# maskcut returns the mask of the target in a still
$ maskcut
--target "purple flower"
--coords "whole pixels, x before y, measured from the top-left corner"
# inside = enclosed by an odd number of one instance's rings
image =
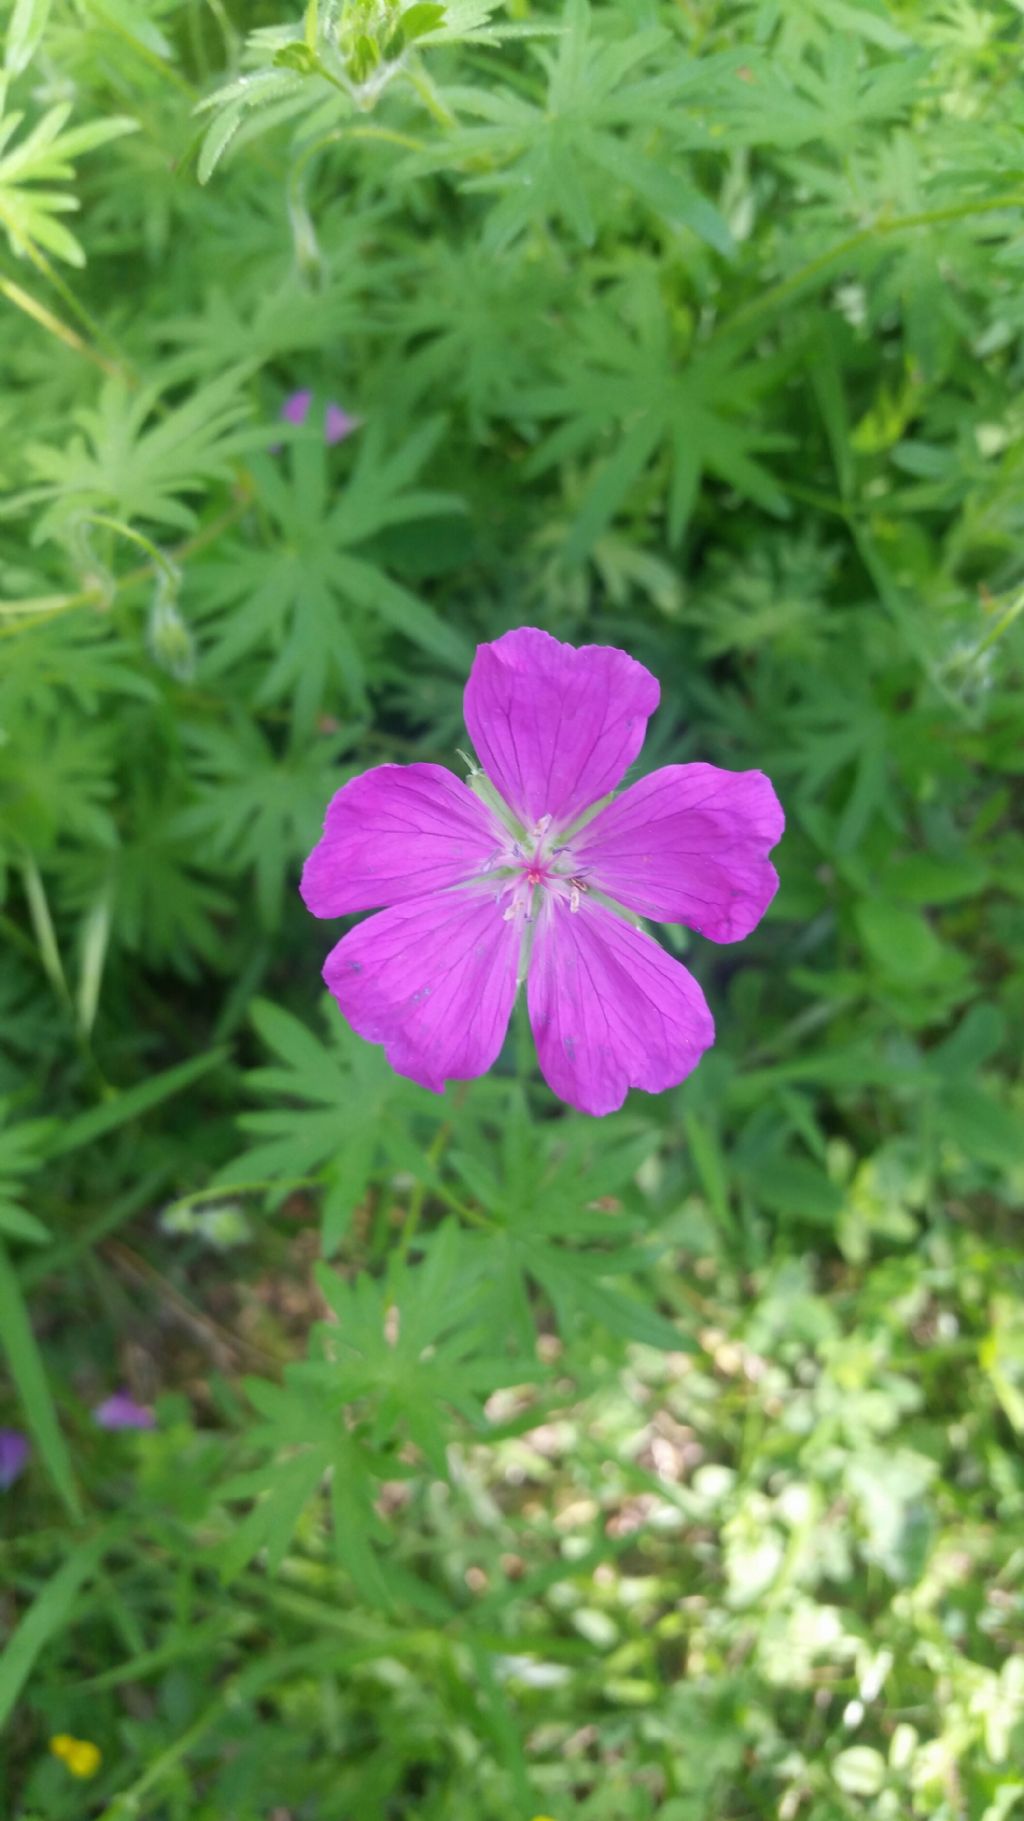
[[[0,1429],[0,1491],[5,1491],[11,1487],[24,1471],[30,1452],[28,1440],[21,1432],[11,1429]]]
[[[156,1418],[152,1410],[139,1404],[126,1392],[121,1391],[112,1395],[93,1410],[94,1419],[100,1427],[110,1431],[129,1430],[148,1430],[156,1427]]]
[[[282,420],[297,426],[304,424],[312,403],[313,393],[309,390],[299,390],[288,397],[282,405],[280,415]]]
[[[526,979],[528,1009],[543,1074],[553,1091],[583,1112],[605,1114],[620,1107],[630,1086],[657,1093],[684,1080],[714,1040],[714,1022],[694,977],[637,925],[637,917],[685,923],[717,943],[739,941],[757,925],[778,887],[768,854],[783,832],[784,816],[770,781],[759,771],[732,772],[704,763],[665,766],[603,804],[638,755],[661,690],[644,666],[614,647],[563,645],[543,631],[524,627],[478,648],[465,693],[465,720],[483,768],[466,783],[436,764],[382,765],[346,783],[328,806],[323,835],[304,866],[301,891],[309,911],[322,918],[385,907],[342,938],[326,960],[324,977],[349,1023],[364,1039],[384,1045],[391,1067],[432,1090],[487,1072],[502,1047],[519,981]]]
[[[350,414],[335,402],[331,401],[326,404],[324,419],[324,440],[331,447],[344,440],[360,427],[362,420]],[[313,401],[312,390],[303,389],[291,394],[283,403],[280,414],[282,420],[297,426],[303,425],[308,417]]]
[[[344,440],[360,426],[361,419],[348,413],[336,403],[328,402],[325,414],[325,440],[328,445],[332,446]]]

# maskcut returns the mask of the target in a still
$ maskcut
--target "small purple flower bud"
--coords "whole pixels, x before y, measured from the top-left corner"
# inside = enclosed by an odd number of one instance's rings
[[[149,1430],[156,1427],[156,1417],[152,1410],[139,1404],[126,1392],[118,1392],[109,1397],[93,1410],[94,1419],[100,1427],[110,1431],[133,1429],[138,1430]]]
[[[0,1429],[0,1490],[5,1491],[10,1488],[23,1472],[29,1458],[30,1450],[28,1440],[21,1432],[11,1429]]]

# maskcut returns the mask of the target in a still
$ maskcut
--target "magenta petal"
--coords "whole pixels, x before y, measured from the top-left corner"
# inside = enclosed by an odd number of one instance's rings
[[[149,1430],[156,1427],[156,1418],[152,1410],[139,1404],[126,1392],[118,1392],[108,1398],[93,1410],[94,1419],[99,1426],[110,1431],[129,1430]]]
[[[281,408],[280,415],[281,419],[295,425],[300,426],[304,423],[311,407],[313,395],[311,390],[299,390],[289,396],[284,402]]]
[[[326,407],[325,416],[325,440],[328,445],[332,446],[346,439],[360,426],[361,419],[350,414],[335,402],[329,402]]]
[[[327,810],[323,835],[305,863],[300,889],[307,908],[318,917],[331,917],[403,902],[471,879],[484,871],[506,839],[496,819],[467,785],[443,767],[425,763],[407,765],[385,764],[355,778],[338,790]]]
[[[784,832],[784,814],[769,779],[759,771],[729,772],[706,763],[668,766],[637,782],[595,816],[573,841],[573,855],[585,865],[590,882],[635,912],[663,921],[683,923],[716,942],[729,943],[747,936],[760,920],[778,888],[777,874],[766,856]]]
[[[28,1441],[24,1434],[14,1429],[0,1429],[0,1491],[7,1491],[20,1476],[26,1467],[29,1458],[30,1450]]]
[[[584,900],[575,914],[565,898],[549,898],[539,917],[528,977],[528,1005],[541,1068],[550,1087],[561,1098],[584,1112],[601,1116],[619,1109],[630,1086],[657,1093],[678,1084],[692,1071],[714,1039],[714,1023],[697,981],[650,937],[600,905]]]
[[[661,694],[656,679],[638,662],[616,648],[599,646],[570,647],[538,629],[522,628],[478,648],[465,693],[465,722],[483,769],[506,801],[530,828],[547,815],[557,828],[565,828],[588,807],[616,787],[643,744],[647,719],[657,706]]]
[[[446,1080],[477,1077],[491,1068],[501,1049],[515,996],[521,929],[517,920],[505,919],[494,890],[469,887],[414,899],[378,913],[345,936],[328,956],[323,975],[348,1022],[363,1039],[384,1045],[391,1067],[432,1091],[442,1093]]]

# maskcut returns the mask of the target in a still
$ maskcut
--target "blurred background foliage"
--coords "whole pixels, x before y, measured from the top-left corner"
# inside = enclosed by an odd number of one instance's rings
[[[312,0],[5,0],[0,187],[0,1423],[30,1436],[31,1465],[0,1497],[0,1806],[19,1821],[527,1821],[1000,1820],[1023,1811],[1024,1279],[1014,1217],[1024,1194],[1024,837],[1022,822],[1024,7],[1005,0]],[[664,688],[644,766],[693,757],[769,772],[788,810],[780,896],[757,936],[735,951],[664,935],[697,971],[717,1012],[719,1045],[685,1088],[596,1123],[558,1108],[512,1046],[493,1077],[433,1100],[352,1039],[318,988],[328,933],[305,917],[294,884],[332,788],[381,759],[455,761],[472,646],[518,623],[629,648]],[[120,1385],[157,1410],[151,1432],[103,1433],[88,1412]],[[313,394],[303,425],[279,417],[297,389]]]

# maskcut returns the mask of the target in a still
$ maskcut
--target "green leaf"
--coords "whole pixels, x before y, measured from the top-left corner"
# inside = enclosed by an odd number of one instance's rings
[[[577,1255],[556,1251],[554,1247],[531,1245],[523,1249],[523,1257],[529,1271],[550,1295],[557,1307],[562,1328],[571,1334],[574,1314],[581,1311],[621,1338],[668,1351],[692,1351],[694,1343],[681,1330],[638,1297],[634,1298],[596,1279],[601,1265],[594,1259],[583,1260]],[[614,1261],[608,1261],[602,1273],[612,1274],[615,1269]]]
[[[280,47],[274,54],[273,62],[275,66],[291,70],[305,76],[317,73],[317,58],[306,42],[294,41]]]
[[[231,482],[233,461],[244,451],[267,441],[265,432],[241,428],[252,410],[244,391],[249,369],[236,364],[173,404],[166,403],[161,382],[131,390],[120,377],[106,380],[94,405],[80,407],[75,414],[78,427],[60,446],[34,445],[30,460],[41,485],[13,496],[4,510],[8,515],[40,502],[50,503],[35,525],[34,540],[64,539],[90,515],[114,518],[131,530],[136,521],[187,531],[193,527],[196,515],[187,500],[215,481]]]
[[[11,76],[16,76],[29,65],[46,28],[53,0],[14,0],[14,6],[7,29],[5,45],[5,66]]]
[[[109,1532],[101,1531],[98,1535],[76,1546],[38,1594],[0,1655],[0,1728],[9,1719],[40,1655],[52,1638],[69,1629],[74,1620],[75,1603],[80,1590],[98,1568],[109,1542]]]
[[[216,117],[203,137],[197,162],[197,177],[201,186],[207,184],[245,119],[245,108],[237,104]]]
[[[76,238],[54,218],[78,207],[75,197],[66,191],[32,187],[41,183],[65,180],[75,175],[71,159],[136,130],[136,122],[120,116],[91,122],[64,132],[70,109],[65,102],[52,107],[19,142],[9,144],[23,117],[20,113],[10,114],[3,122],[6,82],[0,84],[0,222],[14,254],[38,258],[49,252],[75,266],[85,265],[85,255]],[[20,41],[23,54],[27,43],[35,38]]]
[[[624,184],[649,204],[666,223],[689,229],[726,258],[735,255],[735,243],[726,222],[718,210],[681,171],[667,171],[655,160],[634,153],[622,143],[607,137],[591,145],[593,161],[614,179]]]
[[[10,1122],[8,1104],[0,1101],[0,1232],[13,1239],[25,1240],[32,1244],[48,1243],[50,1235],[46,1227],[22,1205],[27,1192],[27,1180],[38,1171],[54,1128],[49,1120]]]
[[[686,1136],[694,1166],[721,1231],[727,1236],[735,1236],[736,1224],[729,1200],[728,1170],[716,1133],[709,1124],[695,1113],[689,1111],[683,1116]]]
[[[832,1226],[843,1208],[843,1192],[824,1172],[809,1162],[797,1158],[762,1160],[746,1173],[747,1186],[754,1197],[765,1206],[775,1209],[784,1216],[807,1220],[817,1225]]]
[[[50,1156],[61,1157],[104,1136],[144,1114],[167,1099],[181,1092],[225,1060],[228,1051],[219,1049],[191,1059],[118,1094],[102,1105],[78,1116],[61,1127],[46,1147]]]
[[[942,1076],[958,1084],[973,1077],[999,1050],[1006,1040],[1007,1022],[1005,1014],[996,1004],[980,1002],[970,1008],[952,1033],[928,1052],[928,1065]]]
[[[251,1092],[272,1104],[267,1111],[243,1113],[238,1124],[257,1141],[219,1171],[212,1186],[265,1185],[272,1206],[281,1200],[293,1183],[319,1177],[324,1187],[322,1242],[325,1256],[331,1256],[344,1236],[353,1210],[364,1194],[383,1143],[396,1143],[389,1116],[408,1096],[409,1089],[389,1068],[379,1049],[361,1042],[343,1023],[331,1002],[328,1011],[330,1043],[324,1043],[290,1013],[265,1001],[256,1001],[251,1015],[258,1034],[273,1056],[272,1065],[250,1072],[246,1079]]]
[[[81,1516],[81,1507],[70,1456],[59,1424],[46,1373],[13,1265],[4,1246],[0,1240],[0,1344],[7,1358],[12,1377],[20,1397],[26,1421],[57,1491],[74,1520]]]
[[[881,881],[886,894],[910,904],[925,906],[952,903],[978,895],[989,884],[989,870],[984,864],[968,855],[944,860],[923,853],[894,861],[885,869]]]
[[[282,753],[249,718],[238,714],[223,724],[188,725],[182,729],[191,757],[196,800],[178,812],[169,825],[169,835],[205,855],[207,864],[220,862],[234,874],[241,873],[252,880],[260,923],[272,930],[280,921],[286,890],[293,891],[289,874],[295,872],[318,835],[322,807],[340,782],[336,759],[352,742],[353,735],[342,731],[328,740],[321,734],[293,741]]]
[[[275,1461],[272,1474],[268,1474],[265,1490],[236,1528],[219,1555],[220,1572],[225,1582],[230,1583],[256,1554],[266,1549],[268,1570],[273,1574],[279,1570],[302,1514],[321,1482],[325,1469],[324,1460],[317,1451],[303,1451],[288,1459]]]
[[[0,1233],[11,1239],[19,1239],[34,1244],[50,1244],[52,1236],[46,1226],[34,1216],[16,1204],[0,1199]]]
[[[414,484],[417,474],[435,447],[444,425],[437,418],[418,426],[397,449],[386,447],[383,429],[373,425],[360,432],[352,470],[345,486],[335,486],[331,471],[337,456],[319,437],[300,438],[289,450],[286,464],[257,459],[250,463],[266,535],[227,547],[220,563],[203,572],[211,646],[205,673],[213,678],[231,672],[242,656],[259,655],[263,669],[260,699],[273,702],[290,695],[297,727],[310,731],[326,698],[362,705],[365,699],[366,653],[378,647],[381,628],[393,630],[461,676],[473,655],[465,635],[391,577],[385,567],[386,532],[463,508],[458,497]]]
[[[934,974],[943,960],[943,946],[924,917],[919,913],[899,905],[879,900],[867,900],[856,905],[856,917],[861,936],[869,953],[885,973],[897,979],[919,982]]]
[[[1011,1170],[1024,1163],[1024,1124],[1018,1111],[1012,1111],[984,1090],[961,1076],[942,1098],[941,1131],[972,1159],[982,1161],[1002,1169]]]
[[[758,457],[761,451],[779,446],[780,438],[762,431],[756,419],[757,398],[772,382],[770,361],[741,363],[737,349],[715,344],[682,349],[652,267],[644,263],[619,285],[609,308],[574,320],[558,376],[527,390],[522,404],[540,419],[558,421],[530,458],[530,473],[540,475],[575,455],[584,460],[586,478],[569,540],[569,553],[576,562],[589,552],[607,523],[623,510],[640,484],[653,485],[664,505],[670,542],[681,539],[694,508],[702,475],[710,475],[779,518],[789,514],[788,501]],[[607,460],[596,454],[611,438],[614,449]]]
[[[404,44],[410,44],[420,37],[440,27],[445,21],[445,6],[436,0],[419,0],[403,12],[399,20],[398,29]]]
[[[685,111],[684,98],[703,83],[705,91],[720,66],[717,59],[690,60],[676,52],[670,65],[655,74],[642,70],[665,45],[664,31],[656,26],[624,36],[606,36],[587,4],[568,7],[556,54],[538,46],[534,55],[543,72],[542,93],[525,83],[515,88],[462,87],[448,97],[461,113],[482,118],[482,125],[460,126],[446,136],[442,152],[430,151],[411,162],[416,170],[455,163],[473,173],[463,182],[466,190],[498,195],[483,228],[484,248],[501,254],[528,233],[563,223],[586,247],[595,244],[598,221],[639,198],[670,226],[687,226],[722,251],[732,252],[732,240],[723,217],[700,192],[685,153],[706,143],[706,131]]]

